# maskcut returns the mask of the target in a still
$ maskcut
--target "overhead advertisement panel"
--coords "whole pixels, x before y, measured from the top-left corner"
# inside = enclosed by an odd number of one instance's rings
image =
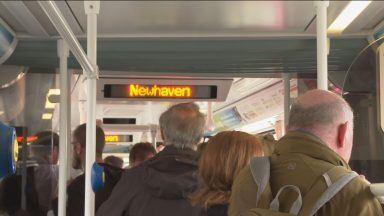
[[[225,101],[227,97],[232,83],[232,79],[187,79],[175,78],[171,79],[159,78],[154,79],[146,78],[137,79],[121,78],[102,78],[98,80],[97,95],[98,103],[107,102],[122,102],[130,100],[153,101],[173,101],[177,102],[200,101]]]
[[[280,81],[262,90],[252,94],[233,104],[223,108],[214,112],[214,118],[216,126],[221,130],[225,129],[229,129],[238,128],[242,126],[247,125],[276,117],[284,112],[284,85],[282,81]],[[297,97],[297,79],[291,79],[291,98]]]

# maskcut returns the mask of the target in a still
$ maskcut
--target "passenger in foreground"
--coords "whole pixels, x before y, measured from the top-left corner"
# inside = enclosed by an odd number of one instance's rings
[[[196,190],[197,186],[196,172],[198,167],[197,162],[198,155],[195,150],[197,144],[202,139],[205,122],[205,117],[199,110],[198,106],[193,103],[182,103],[171,107],[161,115],[159,123],[162,136],[166,147],[158,154],[141,165],[125,171],[121,179],[114,189],[112,194],[108,200],[102,205],[97,213],[98,216],[170,216],[198,216],[201,212],[201,208],[192,206],[187,199],[190,194]]]
[[[203,181],[203,185],[191,198],[192,204],[197,204],[204,207],[207,216],[226,216],[231,192],[231,188],[235,177],[240,171],[242,169],[247,166],[252,158],[256,156],[263,156],[262,146],[258,139],[254,136],[244,132],[234,131],[226,131],[217,134],[206,143],[200,159],[199,160],[199,175]]]
[[[301,95],[291,109],[287,133],[277,144],[275,150],[270,159],[271,168],[269,185],[274,197],[284,185],[294,185],[300,190],[303,198],[303,206],[297,215],[338,216],[344,215],[349,216],[380,216],[384,214],[378,201],[371,193],[368,184],[359,177],[355,177],[347,184],[325,204],[315,205],[315,202],[321,201],[320,197],[329,186],[338,184],[333,177],[346,173],[350,173],[350,168],[347,163],[351,156],[353,140],[353,113],[347,102],[342,98],[330,92],[319,90],[314,90]],[[238,174],[233,185],[230,201],[229,215],[233,216],[244,215],[261,215],[254,212],[258,209],[269,209],[270,197],[265,198],[262,194],[257,202],[258,188],[253,178],[249,165]],[[277,208],[280,212],[291,213],[294,208],[290,208],[297,197],[297,193],[293,189],[282,192],[279,200],[280,204]]]
[[[156,150],[151,143],[145,142],[141,142],[143,143],[136,143],[131,149],[129,153],[129,166],[131,167],[135,167],[139,165],[145,161],[151,158],[156,154]]]

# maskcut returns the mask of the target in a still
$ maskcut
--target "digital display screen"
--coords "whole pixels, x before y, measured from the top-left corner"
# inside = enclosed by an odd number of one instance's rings
[[[133,140],[133,135],[106,135],[105,138],[105,142],[108,143],[127,142],[132,142]]]
[[[217,99],[217,86],[207,85],[162,85],[122,84],[104,84],[104,98],[146,98],[153,99],[155,98],[162,99]]]

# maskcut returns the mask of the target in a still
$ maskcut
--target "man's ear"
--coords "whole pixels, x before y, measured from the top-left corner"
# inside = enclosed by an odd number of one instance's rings
[[[347,122],[344,123],[339,125],[338,129],[337,140],[337,147],[340,148],[344,147],[346,142],[346,138],[349,125],[349,123]]]

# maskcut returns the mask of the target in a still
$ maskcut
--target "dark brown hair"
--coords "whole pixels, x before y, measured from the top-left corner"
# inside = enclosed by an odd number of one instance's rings
[[[131,164],[135,161],[139,160],[140,161],[144,161],[150,153],[151,154],[155,155],[156,154],[156,150],[151,143],[145,142],[135,144],[130,150],[129,155],[129,163]]]
[[[98,126],[96,126],[96,155],[101,157],[105,146],[105,136],[104,132],[102,128]],[[74,130],[73,134],[75,141],[79,143],[80,144],[82,148],[86,149],[86,124],[81,124]]]

